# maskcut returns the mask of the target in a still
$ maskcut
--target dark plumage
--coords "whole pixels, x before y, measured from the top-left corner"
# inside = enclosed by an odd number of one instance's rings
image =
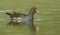
[[[17,13],[13,11],[13,14],[9,13],[5,13],[10,16],[11,20],[10,21],[7,25],[15,25],[13,26],[18,25],[22,25],[24,23],[19,22],[18,23],[16,19],[19,18],[23,18],[27,15],[22,13]],[[16,20],[15,22],[13,21]]]
[[[22,22],[20,23],[26,23],[28,26],[31,32],[33,32],[33,35],[35,35],[35,33],[36,33],[38,29],[37,30],[38,26],[37,28],[34,26],[34,21],[33,23],[34,18],[34,14],[39,11],[37,9],[36,7],[32,7],[30,10],[30,12],[26,15],[25,13],[24,15],[20,13],[13,12],[15,15],[16,17],[16,15],[19,17],[23,16],[25,17],[21,20],[18,20]],[[18,14],[19,15],[17,15],[17,14]]]
[[[22,18],[26,16],[26,14],[22,13],[17,13],[13,11],[13,12],[16,18],[17,16]]]

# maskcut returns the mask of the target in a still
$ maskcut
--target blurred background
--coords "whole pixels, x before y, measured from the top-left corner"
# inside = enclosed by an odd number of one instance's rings
[[[26,15],[29,11],[31,7],[37,7],[39,10],[40,11],[39,14],[35,14],[34,17],[35,18],[39,18],[43,20],[41,21],[37,22],[39,21],[34,22],[35,26],[37,24],[39,27],[39,31],[38,35],[60,35],[60,0],[0,0],[0,10],[18,10],[16,9],[20,10],[17,12],[25,13]],[[31,34],[29,29],[26,25],[18,26],[12,27],[14,26],[9,26],[5,25],[10,21],[7,20],[5,21],[0,21],[0,35],[27,35]],[[0,12],[0,18],[9,18],[9,16],[4,13],[6,12]]]

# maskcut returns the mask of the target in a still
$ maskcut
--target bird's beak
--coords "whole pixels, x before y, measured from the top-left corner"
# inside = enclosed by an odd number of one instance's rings
[[[36,12],[39,13],[39,11],[36,7]]]

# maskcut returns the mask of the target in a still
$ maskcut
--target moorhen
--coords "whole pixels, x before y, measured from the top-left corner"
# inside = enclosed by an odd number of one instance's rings
[[[35,27],[34,24],[34,20],[33,22],[34,18],[34,14],[37,12],[38,13],[39,12],[37,8],[36,7],[32,7],[30,10],[30,11],[23,19],[19,20],[17,20],[17,21],[21,21],[21,23],[26,23],[33,34],[34,35],[38,32],[39,28],[40,27]],[[14,12],[14,14],[18,14],[16,13]],[[12,22],[14,22],[13,20]],[[19,15],[20,17],[20,14]],[[11,16],[10,15],[10,17],[11,17]],[[19,17],[18,16],[18,18],[19,18]],[[16,21],[15,21],[15,22],[16,22]]]

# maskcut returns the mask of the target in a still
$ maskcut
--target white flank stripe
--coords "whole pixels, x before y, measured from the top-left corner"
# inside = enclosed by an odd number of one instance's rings
[[[0,18],[0,21],[10,21],[10,18]],[[17,20],[18,22],[22,22],[20,20],[23,18],[13,18],[15,19],[11,21],[13,21]],[[34,21],[42,21],[42,19],[34,19]]]

